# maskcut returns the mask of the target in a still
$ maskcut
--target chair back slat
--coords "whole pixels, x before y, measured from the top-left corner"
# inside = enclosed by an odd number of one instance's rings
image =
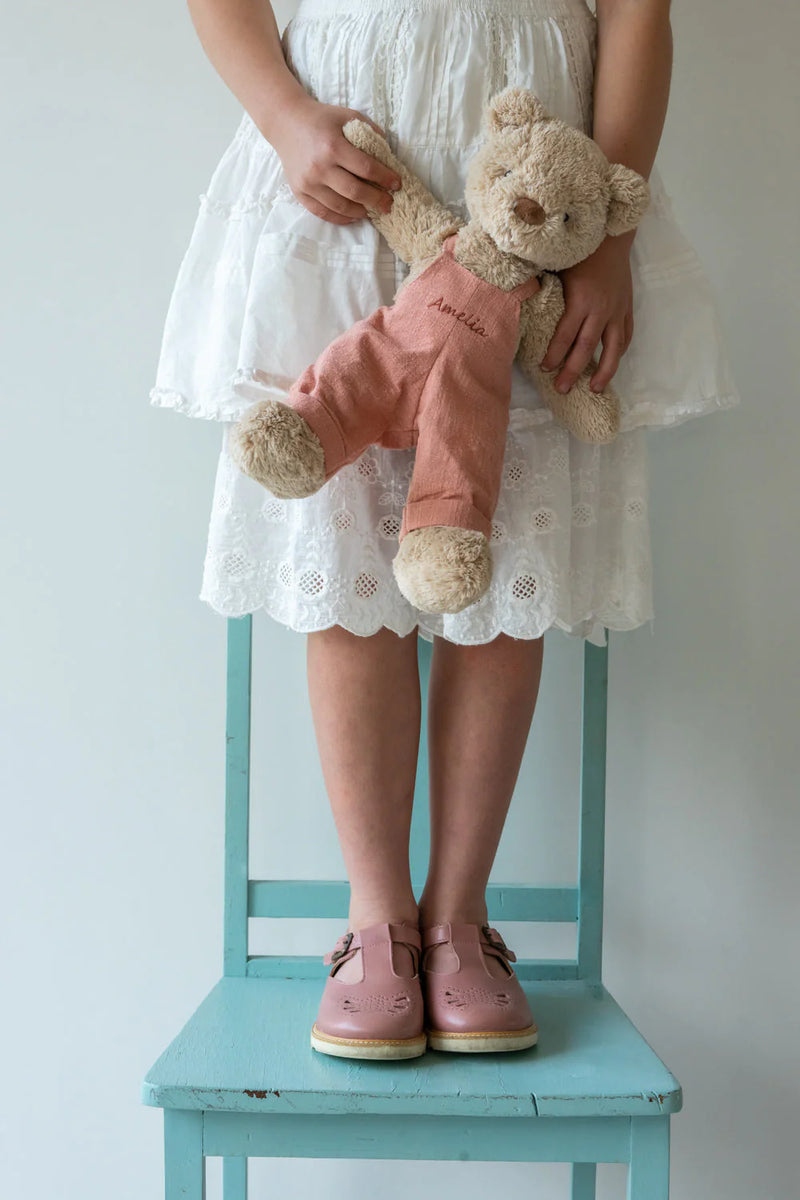
[[[271,918],[348,918],[350,891],[348,881],[308,880],[251,880],[248,889],[248,913],[250,917]],[[574,887],[540,887],[510,884],[497,884],[486,889],[490,921],[571,922],[577,921],[578,905],[578,889]],[[415,894],[420,894],[422,883],[414,886]]]
[[[282,975],[314,976],[325,973],[320,957],[248,955],[248,917],[347,919],[349,883],[335,880],[261,880],[248,878],[248,853],[250,786],[250,731],[252,664],[252,616],[228,619],[227,667],[224,969],[224,975]],[[519,959],[516,972],[524,979],[601,979],[603,900],[608,658],[608,646],[598,646],[586,641],[584,647],[581,725],[581,758],[578,885],[534,886],[523,884],[491,884],[486,895],[490,921],[577,923],[577,956],[567,960]],[[423,712],[411,839],[412,879],[424,879],[428,855],[428,801],[427,698],[431,651],[430,642],[418,639]]]
[[[331,968],[324,965],[321,956],[292,955],[254,955],[249,958],[246,972],[248,977],[267,978],[324,978]],[[519,978],[525,980],[573,980],[577,978],[577,963],[575,959],[558,960],[535,959],[515,962],[515,969]]]

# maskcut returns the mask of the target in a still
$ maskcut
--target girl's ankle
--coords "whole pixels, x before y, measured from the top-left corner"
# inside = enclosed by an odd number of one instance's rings
[[[419,925],[421,929],[437,925],[449,924],[476,924],[480,926],[488,923],[487,911],[485,902],[465,902],[455,903],[451,902],[429,903],[421,900],[419,907]]]
[[[399,925],[409,925],[415,929],[419,928],[419,915],[416,904],[402,903],[386,903],[376,902],[362,903],[351,901],[348,920],[348,929],[352,931],[369,927],[373,925],[387,923]]]

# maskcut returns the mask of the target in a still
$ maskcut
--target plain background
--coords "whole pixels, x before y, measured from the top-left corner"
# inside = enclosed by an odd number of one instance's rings
[[[4,13],[1,350],[3,438],[2,607],[3,920],[3,1192],[16,1200],[141,1200],[162,1195],[162,1113],[139,1104],[140,1079],[221,973],[224,622],[197,600],[220,429],[148,406],[164,311],[202,190],[238,119],[238,107],[206,62],[182,3],[28,0]],[[800,1067],[798,925],[798,461],[800,457],[798,394],[798,9],[784,1],[676,0],[674,94],[658,161],[682,224],[697,246],[717,292],[744,403],[739,409],[650,434],[656,619],[654,627],[612,637],[604,980],[684,1086],[685,1107],[672,1123],[673,1200],[787,1200],[798,1196],[797,1140]],[[305,690],[304,639],[261,616],[258,622],[257,766],[274,811],[256,827],[257,860],[263,868],[338,876],[341,866],[318,770]],[[542,696],[496,878],[524,874],[543,882],[573,878],[579,641],[548,633]],[[340,1200],[505,1193],[566,1197],[566,1167],[279,1162],[254,1164],[253,1196],[308,1194]],[[623,1169],[600,1170],[600,1196],[623,1195]],[[322,953],[333,930],[310,932],[310,948]]]

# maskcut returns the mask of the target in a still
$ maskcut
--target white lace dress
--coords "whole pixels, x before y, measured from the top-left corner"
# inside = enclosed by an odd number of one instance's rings
[[[483,599],[456,615],[426,615],[409,604],[396,587],[391,568],[415,451],[370,447],[311,498],[280,501],[237,470],[226,451],[230,424],[261,396],[285,397],[289,385],[335,336],[391,298],[407,271],[367,219],[343,227],[314,216],[293,196],[276,152],[245,115],[206,191],[169,306],[152,404],[224,423],[200,597],[222,615],[237,616],[264,608],[274,619],[304,633],[337,624],[364,636],[385,625],[402,636],[414,629],[461,643],[488,642],[500,632],[532,639],[552,627],[604,644],[605,629],[629,630],[653,618],[646,427],[663,427],[739,404],[710,286],[697,255],[676,223],[657,168],[651,174],[652,202],[637,232],[632,251],[635,333],[614,380],[622,402],[622,433],[602,448],[581,444],[553,421],[532,384],[515,365],[503,480],[492,533],[493,583]],[[463,191],[467,164],[480,139],[482,110],[490,96],[512,82],[533,88],[552,113],[590,131],[597,22],[583,0],[302,0],[282,36],[287,63],[310,94],[325,102],[356,108],[380,124],[393,148],[452,210],[467,219]]]

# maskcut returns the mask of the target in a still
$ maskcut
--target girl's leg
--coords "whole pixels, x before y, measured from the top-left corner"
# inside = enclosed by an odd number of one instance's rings
[[[449,922],[484,923],[487,918],[485,891],[519,770],[538,694],[543,656],[543,638],[522,640],[501,634],[491,642],[467,647],[435,637],[428,700],[428,746],[430,775],[431,849],[428,878],[419,904],[422,926]]]
[[[339,626],[307,634],[307,672],[311,708],[324,778],[351,887],[349,929],[353,930],[383,922],[418,924],[417,905],[411,888],[408,849],[419,740],[421,710],[416,631],[402,639],[385,627],[372,636],[353,635]],[[338,975],[344,980],[353,961],[343,964]]]

